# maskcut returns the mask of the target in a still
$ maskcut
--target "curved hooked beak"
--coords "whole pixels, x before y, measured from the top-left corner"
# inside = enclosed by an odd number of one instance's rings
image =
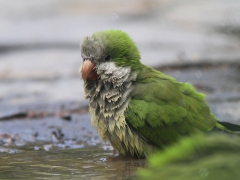
[[[97,80],[99,76],[98,75],[96,72],[95,68],[94,70],[95,66],[95,62],[94,64],[91,60],[88,59],[85,59],[82,66],[81,73],[82,77],[84,81],[89,80]]]

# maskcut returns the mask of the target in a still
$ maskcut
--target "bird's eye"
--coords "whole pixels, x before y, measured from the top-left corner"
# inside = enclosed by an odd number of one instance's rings
[[[111,57],[109,56],[111,55],[107,55],[106,57],[105,55],[105,61],[109,61]]]

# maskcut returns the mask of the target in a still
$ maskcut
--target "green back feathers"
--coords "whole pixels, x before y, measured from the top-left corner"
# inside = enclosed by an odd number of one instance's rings
[[[217,120],[211,113],[205,101],[205,95],[201,93],[198,93],[192,85],[188,83],[182,83],[178,82],[173,78],[149,67],[145,66],[138,75],[136,82],[134,84],[134,89],[132,93],[132,99],[130,102],[126,115],[127,122],[147,139],[153,142],[160,147],[167,145],[175,141],[184,135],[191,135],[197,132],[206,132],[211,130],[216,124]]]
[[[101,31],[94,33],[92,37],[95,39],[99,39],[100,38],[105,47],[105,52],[106,54],[111,56],[113,62],[114,61],[116,65],[117,66],[128,66],[132,68],[130,69],[137,69],[141,66],[140,59],[140,55],[139,51],[137,47],[133,41],[129,36],[128,34],[120,30],[104,30],[106,31]]]

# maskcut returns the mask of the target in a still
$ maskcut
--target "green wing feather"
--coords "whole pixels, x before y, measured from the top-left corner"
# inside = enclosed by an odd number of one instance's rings
[[[182,136],[189,135],[199,132],[206,132],[211,130],[215,126],[217,122],[216,118],[212,115],[208,106],[205,101],[205,95],[197,92],[193,86],[189,83],[180,83],[173,78],[149,67],[143,65],[143,69],[138,75],[136,82],[134,84],[134,88],[129,106],[126,112],[126,121],[138,132],[148,140],[152,142],[159,147],[172,143]]]

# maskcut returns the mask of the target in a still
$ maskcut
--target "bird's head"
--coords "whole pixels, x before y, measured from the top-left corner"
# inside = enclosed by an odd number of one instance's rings
[[[81,53],[83,59],[83,63],[81,71],[82,77],[84,81],[89,80],[97,80],[99,77],[98,70],[97,72],[99,66],[104,63],[107,65],[107,63],[113,63],[117,67],[128,67],[132,69],[130,70],[135,70],[139,69],[141,65],[140,60],[140,55],[137,47],[133,41],[128,35],[128,34],[120,30],[107,30],[101,31],[95,33],[90,37],[89,35],[82,40],[80,45]]]

